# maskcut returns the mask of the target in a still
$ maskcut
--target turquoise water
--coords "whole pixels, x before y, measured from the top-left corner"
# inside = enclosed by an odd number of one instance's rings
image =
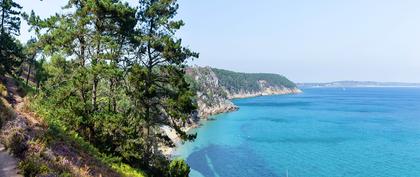
[[[195,142],[185,144],[179,148],[177,153],[186,160],[193,170],[190,176],[253,177],[273,176],[306,177],[337,177],[341,176],[362,177],[420,177],[420,88],[309,88],[304,90],[304,94],[271,96],[234,100],[235,104],[241,106],[239,111],[215,116],[216,120],[204,122],[202,127],[197,129],[198,137]]]

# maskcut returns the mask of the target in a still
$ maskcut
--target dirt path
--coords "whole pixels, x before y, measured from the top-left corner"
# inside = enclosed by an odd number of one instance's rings
[[[32,117],[34,116],[29,115],[24,111],[25,105],[24,98],[21,98],[23,97],[19,95],[17,86],[15,82],[12,78],[8,77],[6,77],[6,87],[8,91],[9,95],[8,101],[12,106],[17,115],[15,116],[24,116],[31,124],[35,124],[35,125],[39,124],[39,121],[34,118]]]
[[[93,156],[83,150],[78,149],[77,145],[75,146],[62,141],[58,141],[46,147],[45,152],[48,157],[42,158],[42,163],[47,164],[47,161],[54,164],[54,168],[63,169],[67,169],[74,176],[104,176],[117,177],[121,176],[120,174]],[[1,127],[0,134],[7,134],[12,128],[20,128],[28,138],[32,140],[38,136],[42,136],[47,127],[34,114],[26,109],[27,99],[19,94],[19,90],[15,81],[11,78],[4,78],[7,82],[5,85],[8,91],[7,101],[11,106],[15,114],[14,118],[9,120]],[[6,152],[0,143],[0,177],[23,177],[17,174],[16,164],[16,160]]]
[[[6,150],[3,144],[0,143],[0,177],[21,177],[23,176],[18,174],[19,170],[17,168],[17,159],[10,155]],[[17,90],[16,85],[11,82],[15,82],[11,79],[7,77],[7,82],[6,86],[8,90],[11,94],[9,100],[10,104],[14,107],[16,107],[22,104],[22,99],[21,97],[17,95]]]
[[[7,152],[2,144],[0,144],[0,177],[23,177],[17,173],[20,171],[16,168],[17,166],[17,160],[14,158]]]

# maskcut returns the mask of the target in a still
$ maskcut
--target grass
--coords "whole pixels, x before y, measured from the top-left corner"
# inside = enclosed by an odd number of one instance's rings
[[[9,105],[5,104],[7,101],[3,98],[7,96],[7,91],[6,87],[2,84],[0,82],[0,94],[1,92],[0,101],[0,127],[2,126],[3,122],[4,122],[9,118],[14,117],[14,113],[11,109]]]
[[[147,175],[143,172],[139,170],[135,169],[128,165],[123,163],[113,163],[112,166],[112,168],[125,177],[146,177]]]
[[[36,91],[35,87],[31,84],[31,82],[30,81],[28,85],[26,85],[26,82],[21,78],[17,78],[13,79],[15,80],[18,90],[19,95],[23,97],[27,95],[33,95]]]
[[[0,93],[2,97],[6,97],[8,93],[7,94],[7,89],[1,82],[0,84]]]
[[[120,158],[106,155],[107,154],[102,153],[95,147],[91,144],[83,139],[77,132],[73,131],[68,131],[67,129],[61,121],[53,116],[45,107],[41,106],[37,106],[36,104],[32,104],[30,109],[39,114],[49,126],[49,134],[44,138],[54,141],[63,141],[67,143],[65,144],[70,144],[85,152],[86,152],[102,163],[106,165],[111,168],[125,177],[147,177],[146,173],[140,170],[141,169],[136,169],[126,164],[122,163]]]
[[[98,159],[103,163],[109,166],[116,171],[121,174],[125,177],[145,177],[147,176],[143,171],[133,168],[130,166],[121,162],[120,158],[105,155],[105,154],[99,152],[99,150],[93,146],[93,145],[86,141],[75,132],[71,131],[69,134],[70,141],[72,141],[76,142],[78,146],[79,146],[84,150]]]
[[[87,153],[107,166],[111,168],[125,177],[146,177],[147,175],[142,171],[138,169],[133,168],[126,164],[122,163],[120,158],[113,157],[99,152],[99,150],[93,146],[93,145],[86,141],[75,132],[73,131],[68,132],[61,122],[57,119],[53,118],[48,114],[48,110],[43,110],[40,106],[36,107],[42,109],[35,109],[34,105],[30,105],[29,108],[30,108],[41,115],[49,126],[47,135],[43,139],[51,141],[63,141],[67,144],[75,146],[79,150],[81,150]],[[6,87],[0,82],[0,127],[7,117],[8,118],[14,115],[14,113],[6,103],[7,101],[1,97],[6,97],[8,95]],[[40,161],[35,158],[29,157],[24,159],[20,164],[20,168],[23,169],[26,174],[38,173],[45,172],[46,166],[39,166],[38,162]],[[27,85],[22,78],[15,78],[16,84],[18,91],[21,96],[31,95],[35,93],[35,88],[31,84]]]
[[[25,159],[19,163],[18,167],[21,169],[24,176],[39,176],[43,174],[47,174],[50,170],[47,165],[43,164],[42,163],[39,157],[34,157],[32,156]]]

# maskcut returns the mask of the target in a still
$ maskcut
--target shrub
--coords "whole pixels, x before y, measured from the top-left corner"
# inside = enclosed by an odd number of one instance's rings
[[[68,172],[64,172],[60,174],[59,177],[72,177],[72,174]]]
[[[169,176],[172,177],[188,177],[188,175],[190,172],[190,168],[186,162],[184,160],[180,159],[174,159],[169,165]]]
[[[26,138],[24,134],[22,129],[14,129],[5,139],[5,145],[8,150],[13,154],[18,157],[22,157],[24,152],[27,150]]]
[[[47,165],[42,164],[42,163],[39,157],[35,156],[31,156],[24,160],[19,163],[18,167],[22,170],[23,176],[27,177],[31,177],[40,175],[48,173],[50,170]]]
[[[6,97],[8,95],[7,90],[7,89],[4,85],[0,83],[0,95],[4,97]]]
[[[14,114],[10,108],[6,106],[3,102],[3,99],[0,98],[0,127],[1,127],[3,122],[4,122],[8,119],[14,116]]]

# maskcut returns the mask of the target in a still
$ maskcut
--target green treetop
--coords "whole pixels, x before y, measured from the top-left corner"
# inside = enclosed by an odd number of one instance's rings
[[[181,39],[175,38],[175,32],[182,27],[184,23],[173,19],[177,13],[178,5],[175,0],[140,0],[137,17],[138,21],[138,32],[134,39],[135,54],[134,65],[130,68],[129,77],[129,93],[132,103],[131,116],[141,123],[142,131],[140,132],[144,138],[145,151],[144,158],[145,165],[155,168],[159,165],[149,160],[156,157],[158,144],[167,142],[159,133],[160,127],[164,125],[174,128],[181,137],[185,140],[191,140],[195,138],[195,135],[187,135],[180,127],[186,122],[192,111],[196,108],[192,101],[193,92],[190,91],[189,86],[185,80],[183,68],[188,59],[198,57],[198,54],[182,46]]]
[[[18,4],[12,0],[0,0],[0,17],[1,19],[0,24],[0,30],[1,34],[6,33],[10,35],[19,35],[20,31],[20,22],[21,24],[20,17],[20,10],[22,7]]]
[[[11,0],[0,0],[0,75],[4,75],[6,73],[12,74],[12,72],[15,68],[17,66],[21,63],[21,59],[23,58],[22,53],[22,45],[13,37],[20,34],[20,10],[22,7],[18,4]]]

